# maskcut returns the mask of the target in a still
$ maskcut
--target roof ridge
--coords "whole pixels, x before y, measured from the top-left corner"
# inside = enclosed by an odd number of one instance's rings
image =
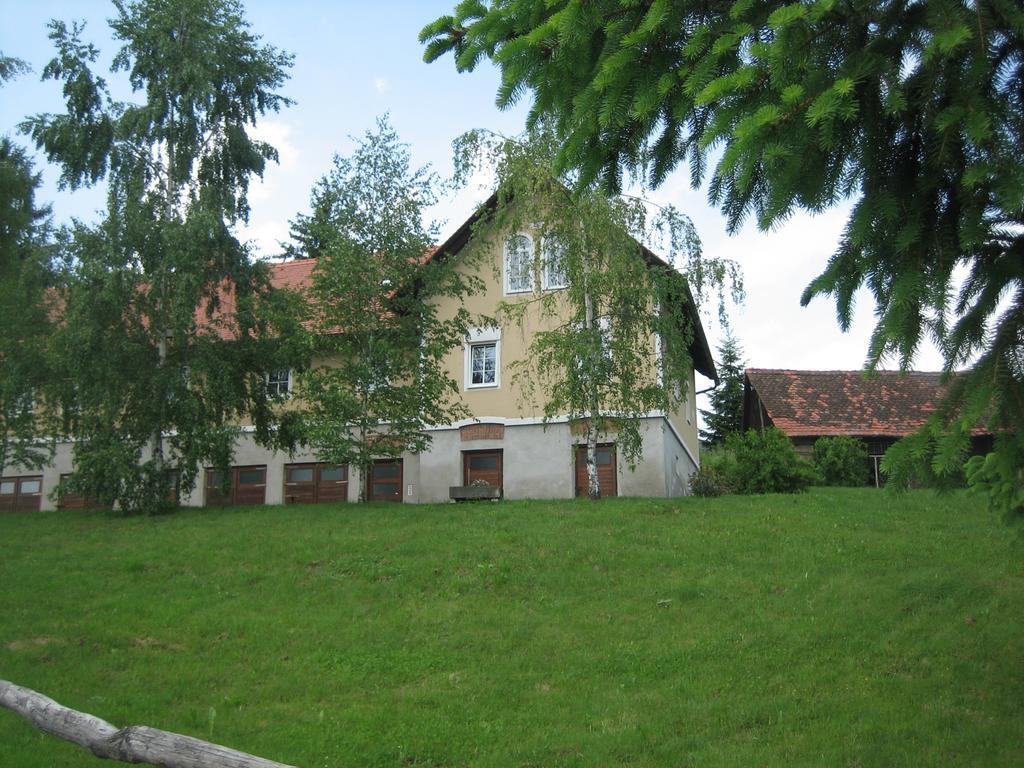
[[[944,371],[925,371],[911,370],[907,371],[884,369],[877,369],[871,372],[864,369],[804,369],[747,367],[744,372],[795,374],[845,374],[856,375],[893,374],[905,376],[918,375],[942,375]]]

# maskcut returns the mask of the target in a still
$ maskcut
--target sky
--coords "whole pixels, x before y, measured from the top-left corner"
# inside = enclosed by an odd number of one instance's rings
[[[376,2],[249,0],[244,7],[253,31],[265,42],[295,55],[290,79],[280,91],[296,104],[259,122],[258,134],[279,149],[280,159],[251,190],[251,221],[242,234],[264,258],[276,255],[287,236],[289,219],[308,209],[309,189],[329,169],[334,153],[349,154],[355,137],[373,128],[377,118],[387,114],[403,141],[410,145],[414,165],[430,165],[444,177],[452,172],[451,142],[467,129],[482,128],[513,136],[523,130],[528,101],[502,112],[494,105],[499,73],[486,61],[473,73],[457,74],[450,57],[425,65],[417,36],[423,26],[453,8],[456,0],[383,0]],[[858,292],[852,328],[845,334],[837,326],[834,302],[820,297],[803,309],[798,301],[805,286],[822,271],[842,232],[850,206],[840,206],[815,216],[799,212],[773,231],[761,233],[752,222],[730,236],[723,216],[707,202],[707,189],[691,189],[686,169],[681,169],[646,197],[657,203],[671,203],[693,219],[707,255],[734,259],[742,267],[747,298],[741,306],[729,306],[729,319],[749,367],[801,369],[858,369],[863,366],[873,322],[874,302],[867,291]],[[28,114],[62,111],[60,84],[40,81],[42,69],[54,53],[45,28],[51,18],[87,21],[85,37],[101,48],[99,63],[106,69],[116,49],[105,22],[114,12],[110,2],[37,0],[7,3],[0,35],[0,52],[26,60],[34,69],[0,89],[0,132],[28,146],[29,138],[17,134],[17,125]],[[61,191],[57,187],[58,172],[40,156],[36,164],[45,179],[41,199],[52,202],[56,221],[95,220],[104,203],[102,190]],[[489,191],[475,186],[443,200],[430,214],[443,221],[442,238],[458,227]],[[926,344],[913,362],[916,370],[940,370],[942,357],[934,347]],[[723,334],[714,306],[702,311],[706,332],[714,352]],[[130,98],[131,93],[106,71],[116,98]],[[894,368],[898,361],[888,361],[883,367]]]

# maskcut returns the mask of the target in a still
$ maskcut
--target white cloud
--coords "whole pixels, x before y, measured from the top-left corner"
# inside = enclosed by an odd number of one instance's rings
[[[273,199],[276,193],[278,181],[296,166],[300,153],[292,138],[292,126],[285,121],[277,120],[263,120],[251,132],[253,137],[268,143],[278,151],[278,163],[268,163],[262,179],[254,179],[249,192],[250,202],[256,204]]]
[[[378,77],[373,80],[373,86],[378,94],[383,95],[390,90],[390,83],[387,78],[382,77]]]
[[[258,258],[268,258],[278,256],[282,250],[280,243],[288,241],[288,224],[283,221],[271,221],[267,220],[259,224],[243,226],[239,232],[239,240],[250,243],[253,247],[253,255]]]
[[[839,241],[852,205],[840,204],[817,216],[799,211],[772,231],[762,233],[751,219],[735,234],[727,234],[725,218],[706,202],[706,189],[692,190],[686,173],[677,172],[651,197],[656,203],[670,203],[692,216],[707,256],[734,259],[742,268],[747,299],[742,306],[729,310],[729,319],[751,367],[807,369],[859,369],[864,365],[875,320],[873,296],[864,288],[856,293],[851,328],[844,334],[838,327],[834,298],[817,297],[806,307],[800,306],[800,298],[807,285],[824,270]],[[938,370],[943,358],[930,342],[922,345],[913,366],[919,370]],[[713,352],[723,334],[712,307],[705,307],[702,317]],[[897,367],[898,360],[882,361],[885,367]]]

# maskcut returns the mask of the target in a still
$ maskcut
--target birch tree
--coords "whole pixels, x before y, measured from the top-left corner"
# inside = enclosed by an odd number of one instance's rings
[[[111,73],[125,77],[137,101],[116,101],[95,69],[99,51],[84,39],[84,24],[52,21],[49,32],[57,53],[42,75],[62,84],[67,112],[32,116],[22,125],[50,160],[61,167],[61,183],[70,189],[106,182],[108,206],[99,224],[76,223],[72,228],[61,332],[53,345],[65,372],[62,397],[75,444],[74,489],[102,503],[118,503],[126,512],[164,508],[176,482],[189,489],[201,464],[229,465],[240,419],[252,417],[257,438],[269,443],[287,436],[273,428],[273,409],[265,390],[262,371],[283,366],[282,353],[268,329],[282,330],[288,317],[275,309],[265,266],[255,263],[234,229],[248,217],[247,193],[251,179],[277,157],[275,149],[251,135],[256,119],[289,103],[279,93],[292,57],[264,44],[250,30],[236,0],[115,0],[110,27],[121,47],[112,60]]]
[[[446,353],[462,343],[469,326],[469,313],[460,307],[450,318],[439,315],[437,301],[445,297],[458,301],[478,285],[478,279],[447,262],[430,258],[439,226],[425,221],[426,209],[437,200],[438,178],[427,168],[413,168],[409,150],[384,118],[360,139],[349,157],[335,156],[333,169],[314,186],[310,213],[297,216],[293,223],[291,255],[317,258],[310,294],[317,364],[309,369],[299,383],[303,401],[304,437],[322,460],[359,468],[361,501],[366,499],[366,477],[375,458],[398,458],[406,451],[424,451],[431,442],[428,426],[446,424],[468,415],[459,398],[459,388],[443,368]]]
[[[52,424],[48,418],[52,413],[42,391],[52,378],[47,351],[52,325],[52,307],[48,301],[54,278],[51,260],[53,256],[52,237],[48,207],[37,202],[40,179],[24,150],[4,136],[0,141],[0,330],[0,470],[10,466],[37,470],[50,459],[53,451]],[[0,55],[0,82],[28,70],[24,62]]]
[[[487,250],[519,232],[530,232],[537,247],[529,256],[529,291],[503,302],[498,311],[499,321],[522,326],[532,311],[555,320],[555,329],[533,333],[527,359],[513,363],[515,380],[528,403],[541,409],[546,420],[565,417],[586,426],[588,494],[596,499],[600,494],[596,465],[597,446],[603,438],[612,434],[629,466],[634,468],[642,453],[642,419],[653,412],[672,413],[689,396],[693,365],[690,348],[693,337],[691,317],[695,302],[717,296],[723,311],[726,295],[742,299],[742,280],[735,262],[705,258],[691,220],[672,207],[655,208],[639,198],[605,195],[594,187],[578,188],[570,177],[556,178],[551,172],[552,133],[541,130],[517,140],[482,132],[467,132],[456,144],[456,165],[463,180],[480,171],[494,169],[497,185],[497,205],[475,225],[468,252]]]

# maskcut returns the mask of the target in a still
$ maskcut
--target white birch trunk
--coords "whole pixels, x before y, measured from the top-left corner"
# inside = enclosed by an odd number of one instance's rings
[[[597,445],[597,431],[598,407],[596,393],[596,383],[592,381],[585,381],[584,385],[588,391],[588,417],[586,462],[588,486],[588,494],[591,499],[600,499],[600,490],[596,461]],[[595,323],[593,298],[588,285],[584,289],[585,315],[585,325],[589,339],[592,338]],[[583,265],[585,280],[589,271],[589,259],[584,257]],[[588,354],[592,357],[602,353],[600,349],[595,350],[592,344]],[[596,368],[596,360],[590,359],[591,376]]]

